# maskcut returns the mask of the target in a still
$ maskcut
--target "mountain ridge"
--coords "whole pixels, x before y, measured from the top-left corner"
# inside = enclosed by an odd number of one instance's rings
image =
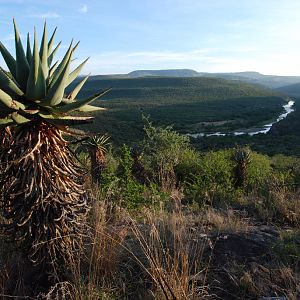
[[[209,77],[220,78],[228,80],[238,81],[242,81],[254,84],[257,84],[265,86],[269,88],[276,89],[287,86],[299,83],[300,85],[300,76],[290,76],[270,75],[266,75],[255,71],[233,72],[218,73],[198,72],[192,69],[172,69],[150,70],[144,69],[146,70],[135,70],[126,74],[97,75],[92,76],[97,79],[118,78],[130,78],[153,77]]]

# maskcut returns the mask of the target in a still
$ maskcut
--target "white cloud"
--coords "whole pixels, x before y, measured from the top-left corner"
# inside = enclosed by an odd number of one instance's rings
[[[59,13],[49,11],[49,12],[38,14],[33,14],[28,16],[34,18],[49,19],[53,19],[62,17],[58,14]]]
[[[201,72],[229,72],[252,71],[257,71],[264,74],[285,75],[300,75],[300,60],[297,53],[275,53],[273,54],[260,52],[259,50],[250,48],[232,49],[216,49],[210,48],[200,50],[176,52],[177,51],[133,52],[120,52],[118,51],[92,55],[85,67],[84,73],[91,73],[95,75],[100,74],[111,74],[126,73],[138,69],[165,69],[188,68]],[[288,63],[293,60],[293,64]]]
[[[15,39],[15,34],[13,33],[8,34],[6,37],[5,36],[2,40],[2,41],[7,42],[14,41]],[[26,38],[26,35],[20,34],[20,37],[22,40]]]
[[[88,8],[86,4],[82,4],[80,8],[79,7],[79,12],[83,13],[87,13],[88,12]]]
[[[15,39],[15,35],[12,33],[10,34],[3,39],[5,41],[10,41]]]

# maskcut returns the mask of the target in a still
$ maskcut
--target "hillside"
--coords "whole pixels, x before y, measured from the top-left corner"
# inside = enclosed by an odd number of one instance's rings
[[[133,78],[106,78],[99,76],[92,76],[86,84],[80,96],[86,96],[111,86],[113,90],[96,103],[100,106],[107,107],[107,111],[96,114],[95,124],[89,125],[88,129],[98,132],[107,133],[120,143],[124,142],[133,141],[141,137],[143,128],[142,115],[149,116],[155,124],[166,125],[173,124],[175,129],[183,133],[207,132],[228,129],[232,130],[258,125],[273,118],[281,112],[284,101],[280,95],[266,88],[237,81],[228,81],[223,79],[199,77],[187,78],[181,77],[155,77]]]
[[[299,97],[300,95],[300,81],[299,83],[295,83],[295,84],[288,85],[278,88],[277,89],[278,92],[281,92],[295,97]]]
[[[238,72],[236,73],[202,73],[202,76],[223,78],[229,80],[239,80],[248,82],[254,84],[258,84],[271,88],[277,88],[291,84],[299,83],[300,81],[300,76],[284,76],[270,75],[266,75],[256,72]]]

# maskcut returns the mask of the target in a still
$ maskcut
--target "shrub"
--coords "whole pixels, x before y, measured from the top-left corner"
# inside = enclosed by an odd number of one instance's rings
[[[146,118],[144,118],[146,123],[144,129],[146,136],[142,144],[144,151],[144,163],[148,171],[152,176],[153,180],[159,184],[163,189],[168,190],[172,189],[176,184],[175,168],[180,162],[181,154],[189,148],[189,138],[176,132],[170,127],[154,127],[150,121]]]
[[[189,200],[197,203],[201,206],[204,204],[216,205],[220,202],[230,202],[238,196],[239,192],[234,189],[233,171],[232,173],[234,164],[231,159],[231,150],[222,150],[220,151],[205,153],[200,160],[200,168],[198,173],[192,176],[185,181],[185,192]]]
[[[259,187],[261,188],[267,181],[270,177],[272,172],[271,162],[269,157],[252,151],[251,156],[251,162],[248,167],[248,172],[247,185],[248,189],[251,189]]]

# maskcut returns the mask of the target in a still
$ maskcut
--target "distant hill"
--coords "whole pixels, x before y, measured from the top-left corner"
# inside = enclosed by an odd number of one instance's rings
[[[199,76],[199,73],[194,70],[188,69],[171,69],[169,70],[138,70],[128,73],[127,76],[133,78],[150,76],[154,76],[175,77],[194,77]]]
[[[277,88],[277,91],[280,92],[287,94],[291,96],[298,97],[300,97],[300,83],[296,83],[296,84],[287,85],[282,87]]]
[[[288,76],[266,75],[262,74],[258,72],[250,71],[245,72],[223,73],[216,73],[198,72],[194,70],[190,69],[168,69],[166,70],[136,70],[126,74],[102,75],[97,76],[96,75],[97,79],[112,78],[129,78],[152,77],[209,77],[220,78],[228,80],[241,81],[247,82],[249,83],[262,85],[273,89],[293,84],[300,83],[300,76]]]
[[[238,80],[245,81],[250,83],[263,85],[268,87],[271,88],[276,88],[297,83],[300,83],[300,76],[284,76],[270,75],[266,75],[256,72],[237,72],[235,73],[202,73],[202,76],[223,78],[229,80]]]

